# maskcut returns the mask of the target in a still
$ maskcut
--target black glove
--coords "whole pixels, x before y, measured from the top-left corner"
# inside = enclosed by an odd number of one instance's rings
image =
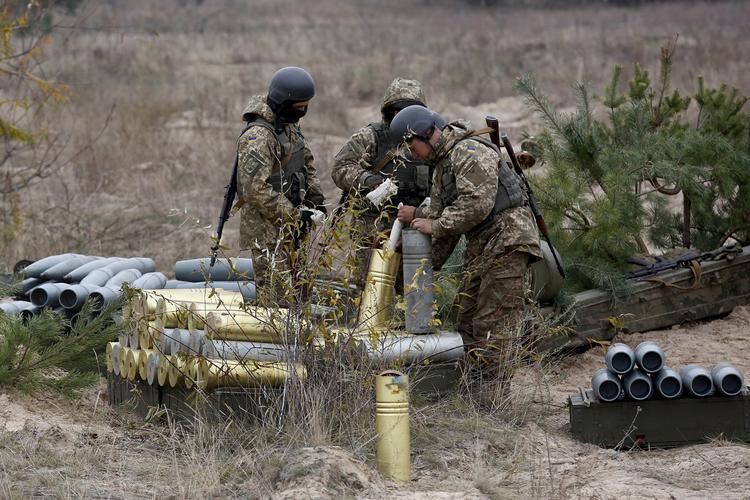
[[[304,209],[300,211],[300,234],[307,234],[314,223],[312,219],[314,212],[310,210]]]
[[[364,180],[363,185],[370,191],[378,187],[384,180],[382,176],[377,174],[368,175]]]
[[[314,207],[320,211],[326,216],[329,214],[325,205],[318,205]]]

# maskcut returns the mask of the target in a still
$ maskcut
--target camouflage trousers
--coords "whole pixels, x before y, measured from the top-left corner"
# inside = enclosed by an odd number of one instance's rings
[[[523,251],[510,249],[497,249],[490,243],[482,248],[481,243],[469,241],[465,257],[465,274],[456,299],[456,326],[467,347],[466,372],[469,390],[481,392],[493,402],[504,399],[509,389],[510,379],[517,363],[525,330],[524,320],[527,300],[531,283],[529,267],[530,255]]]

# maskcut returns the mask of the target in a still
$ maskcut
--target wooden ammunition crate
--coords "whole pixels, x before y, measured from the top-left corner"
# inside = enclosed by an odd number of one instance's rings
[[[569,396],[570,425],[573,436],[581,441],[606,447],[627,448],[637,447],[646,448],[652,447],[663,448],[703,442],[716,438],[746,442],[750,442],[750,390],[746,387],[740,395],[733,397],[681,398],[671,400],[663,399],[654,399],[643,401],[600,402],[590,390]]]

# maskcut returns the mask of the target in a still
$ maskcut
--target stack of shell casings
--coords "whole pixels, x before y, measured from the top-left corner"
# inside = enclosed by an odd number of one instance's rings
[[[671,399],[682,397],[705,397],[714,395],[735,396],[741,393],[745,387],[742,373],[735,366],[724,362],[717,364],[710,370],[694,364],[687,365],[678,371],[666,366],[666,356],[660,346],[651,340],[640,343],[634,350],[624,343],[616,343],[610,346],[605,356],[606,367],[599,370],[592,376],[592,389],[597,398],[604,403],[626,399],[640,401],[656,397]]]

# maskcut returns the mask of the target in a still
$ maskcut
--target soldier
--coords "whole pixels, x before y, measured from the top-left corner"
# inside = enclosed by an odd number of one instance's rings
[[[389,126],[396,113],[405,107],[416,104],[426,106],[426,100],[420,82],[396,77],[386,91],[381,109],[382,121],[371,123],[355,132],[336,155],[331,175],[334,182],[344,193],[342,204],[348,196],[364,195],[376,188],[387,178],[391,178],[398,185],[398,192],[390,200],[384,213],[370,203],[366,203],[353,232],[367,237],[382,231],[389,230],[396,216],[396,206],[400,203],[418,206],[430,192],[431,172],[426,164],[405,159],[395,154],[401,138],[394,138],[389,135]],[[357,280],[362,286],[367,272],[371,250],[368,246],[358,249],[356,254],[358,273]]]
[[[240,247],[251,252],[254,264],[256,284],[260,290],[268,283],[271,269],[276,273],[290,271],[290,260],[299,248],[301,239],[310,226],[314,208],[325,213],[324,198],[313,165],[313,158],[297,123],[307,112],[309,102],[315,94],[313,79],[305,70],[297,67],[284,67],[274,74],[266,96],[258,95],[250,98],[242,117],[248,124],[238,140],[238,193],[241,205]]]
[[[443,261],[460,235],[465,235],[467,243],[464,259],[465,274],[457,296],[457,329],[462,335],[472,358],[482,360],[479,381],[488,377],[495,382],[503,395],[507,389],[512,371],[513,350],[519,346],[513,340],[521,328],[530,281],[529,265],[542,258],[538,232],[521,181],[491,142],[478,136],[464,120],[448,124],[436,113],[422,106],[410,106],[398,113],[391,124],[391,134],[404,139],[414,157],[434,165],[430,207],[403,206],[398,212],[399,219],[433,238],[437,261]]]

